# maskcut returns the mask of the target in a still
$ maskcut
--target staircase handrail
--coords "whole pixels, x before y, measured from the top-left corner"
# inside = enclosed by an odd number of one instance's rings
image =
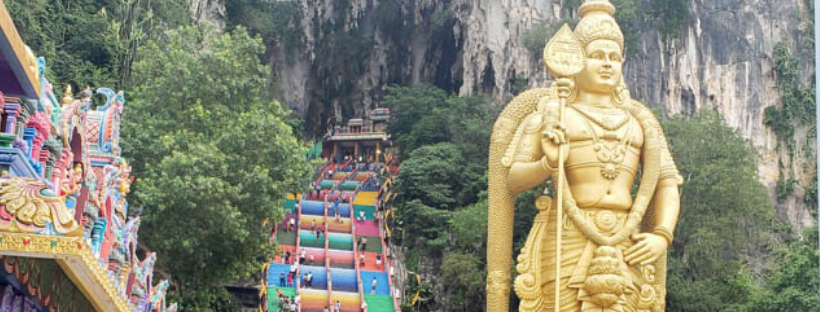
[[[360,298],[360,306],[364,299],[362,282],[360,272],[359,258],[357,256],[358,248],[355,223],[353,217],[352,219],[353,211],[351,207],[351,225],[353,245],[354,265],[358,290]]]
[[[392,263],[388,260],[387,253],[387,246],[385,242],[384,237],[385,232],[381,225],[383,224],[383,220],[377,219],[377,222],[379,222],[379,226],[382,248],[382,254],[384,266],[383,270],[386,274],[388,278],[389,286],[388,290],[394,304],[394,308],[396,311],[400,311],[399,305],[398,301],[393,294],[394,283],[390,274],[390,267],[392,267]],[[375,204],[379,210],[378,203]]]
[[[296,236],[296,251],[294,257],[294,262],[298,262],[297,258],[300,253],[301,248],[300,245],[300,235],[302,223],[301,221],[302,205],[302,200],[300,197],[298,204],[296,223],[296,228],[294,229]],[[300,295],[301,291],[299,273],[301,270],[301,263],[299,269],[294,273],[293,279],[296,280],[295,287],[296,285],[296,295],[301,297]],[[302,312],[302,303],[300,299],[300,302],[297,306],[297,312]]]
[[[332,287],[332,281],[330,269],[329,244],[329,229],[327,228],[328,220],[328,205],[327,194],[324,198],[324,223],[322,226],[324,227],[325,243],[325,263],[327,279],[328,299],[327,305],[330,306],[332,303],[332,297],[333,292]]]
[[[333,161],[328,161],[328,163],[322,166],[319,172],[318,178],[315,180],[313,181],[317,183],[317,184],[321,182],[328,171],[328,169],[334,165],[332,162]]]
[[[389,176],[383,183],[379,190],[379,194],[376,198],[375,207],[376,211],[380,211],[383,218],[376,218],[376,220],[380,233],[382,248],[382,254],[384,266],[383,269],[387,275],[389,284],[389,294],[393,302],[395,311],[401,311],[398,301],[393,293],[394,289],[394,283],[391,275],[390,274],[390,268],[392,267],[392,263],[387,256],[387,245],[384,238],[386,231],[386,225],[385,221],[386,215],[384,212],[379,200],[384,192],[390,188],[392,181],[392,176]],[[391,192],[387,191],[388,195]]]

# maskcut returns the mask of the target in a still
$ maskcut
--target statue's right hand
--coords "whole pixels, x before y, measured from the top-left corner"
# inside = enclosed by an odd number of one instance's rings
[[[559,122],[547,124],[542,134],[541,146],[544,154],[549,164],[557,166],[558,160],[559,148],[561,144],[567,143],[566,128],[563,124]],[[564,148],[564,160],[568,156],[569,148]]]

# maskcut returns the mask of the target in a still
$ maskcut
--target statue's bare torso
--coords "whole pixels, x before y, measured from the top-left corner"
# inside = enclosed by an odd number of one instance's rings
[[[566,110],[566,126],[570,149],[565,166],[567,174],[568,184],[580,208],[590,207],[619,210],[629,210],[632,204],[631,190],[640,162],[641,149],[644,143],[643,131],[638,121],[627,112],[617,108],[598,108],[582,104],[574,104]],[[601,169],[604,164],[597,155],[596,142],[600,149],[604,149],[608,146],[621,145],[626,147],[623,153],[624,159],[617,168],[617,176],[611,180],[602,175]],[[590,113],[597,113],[598,120],[605,118],[617,121],[628,119],[621,127],[612,131],[607,131],[593,120],[579,112],[580,110]]]

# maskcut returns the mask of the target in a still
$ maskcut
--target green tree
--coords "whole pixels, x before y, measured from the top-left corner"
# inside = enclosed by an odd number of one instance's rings
[[[690,1],[684,0],[651,0],[647,11],[644,16],[657,25],[661,34],[664,39],[674,38],[680,36],[688,23],[690,15],[689,9]]]
[[[244,29],[238,28],[231,33],[219,33],[207,28],[184,27],[170,33],[167,39],[148,42],[140,51],[140,60],[135,64],[134,78],[141,83],[135,89],[124,114],[123,144],[136,176],[134,201],[145,207],[141,237],[146,246],[160,254],[158,266],[171,272],[177,298],[185,310],[206,311],[231,310],[220,306],[228,300],[220,285],[252,275],[271,251],[268,235],[260,224],[266,219],[281,220],[283,213],[281,209],[285,193],[299,191],[309,178],[309,167],[304,157],[306,147],[296,139],[288,122],[288,112],[276,102],[268,100],[265,88],[269,68],[260,64],[259,55],[265,50],[261,40],[250,37]]]
[[[8,0],[5,4],[22,38],[32,49],[36,55],[45,57],[47,61],[47,77],[53,82],[63,84],[71,84],[79,88],[86,86],[122,87],[126,83],[138,47],[146,40],[160,36],[166,30],[189,22],[187,0],[91,0],[69,1],[34,0]],[[54,87],[61,89],[62,85]]]
[[[450,221],[452,230],[453,244],[456,249],[481,255],[482,260],[486,252],[488,205],[487,200],[483,200],[454,212]]]
[[[444,250],[449,240],[449,235],[447,226],[450,215],[449,211],[437,209],[426,205],[417,199],[409,201],[404,201],[398,204],[397,209],[397,217],[400,221],[402,225],[400,229],[403,235],[402,245],[407,246],[411,249],[415,249],[426,258],[439,258]]]
[[[300,23],[301,13],[298,2],[288,1],[242,0],[225,1],[227,20],[228,24],[232,27],[241,26],[246,28],[252,33],[261,35],[267,46],[272,46],[274,42],[281,44],[286,44],[293,45],[298,43],[301,38],[301,28]]]
[[[765,291],[760,298],[759,311],[772,312],[811,311],[817,311],[820,307],[818,300],[818,288],[820,271],[818,271],[818,238],[817,225],[805,229],[803,239],[791,243],[785,255],[777,262],[781,265],[768,280],[765,286]]]
[[[759,268],[766,265],[769,259],[765,256],[772,245],[770,239],[773,232],[773,209],[764,186],[758,182],[753,152],[748,144],[713,111],[699,112],[693,119],[675,118],[664,123],[671,152],[684,179],[681,195],[681,212],[669,256],[669,274],[668,311],[733,311],[754,298],[755,286],[751,278],[737,278],[738,274],[745,272],[750,265]],[[750,287],[736,287],[743,284]]]
[[[484,309],[485,301],[485,288],[486,274],[484,266],[485,259],[474,254],[447,253],[444,257],[441,270],[441,279],[443,282],[443,295],[446,299],[448,308],[447,311],[480,311]]]
[[[495,118],[499,112],[498,108],[491,106],[492,101],[483,95],[461,97],[448,95],[444,90],[428,85],[421,85],[414,87],[389,87],[383,103],[387,107],[391,108],[394,117],[389,126],[389,131],[394,139],[401,148],[403,156],[407,156],[416,149],[424,145],[445,142],[451,142],[462,147],[471,161],[480,159],[486,161],[492,126]]]
[[[389,87],[382,104],[390,108],[394,118],[390,123],[388,130],[396,143],[401,149],[402,155],[408,155],[416,148],[423,144],[427,144],[441,142],[446,139],[445,135],[444,124],[427,122],[423,126],[420,121],[431,113],[434,108],[443,105],[449,95],[443,90],[429,85],[422,85],[412,88],[395,86]]]
[[[452,209],[464,203],[460,199],[463,185],[465,161],[462,151],[457,145],[450,143],[440,143],[431,145],[425,145],[412,152],[409,158],[403,162],[401,171],[396,180],[396,186],[409,198],[417,199],[426,205],[442,209]]]

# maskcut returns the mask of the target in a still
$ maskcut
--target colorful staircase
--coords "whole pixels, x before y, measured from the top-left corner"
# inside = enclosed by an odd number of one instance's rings
[[[303,250],[306,255],[305,263],[301,264],[293,285],[281,287],[280,282],[280,273],[288,274],[291,266],[278,256],[268,265],[267,280],[267,311],[277,311],[278,290],[282,289],[284,296],[294,297],[298,294],[301,300],[300,312],[321,312],[327,306],[332,311],[337,300],[341,306],[341,312],[361,312],[362,301],[367,302],[367,312],[398,312],[398,302],[392,297],[393,285],[389,275],[390,267],[383,242],[385,234],[381,221],[377,219],[380,198],[389,192],[378,180],[378,173],[362,170],[352,170],[346,165],[323,165],[317,169],[316,185],[322,190],[311,197],[306,194],[296,198],[291,197],[285,204],[286,217],[277,227],[275,238],[281,249],[292,252],[290,262],[299,261],[299,255]],[[312,286],[308,288],[301,287],[303,274],[313,274]],[[292,218],[298,221],[296,230],[286,231],[287,222]],[[326,226],[327,232],[318,235],[311,229]],[[334,216],[337,208],[340,213],[339,221]],[[366,238],[365,246],[358,245]],[[373,279],[377,284],[373,290]],[[338,198],[338,206],[333,202]],[[360,219],[363,211],[364,220]]]

